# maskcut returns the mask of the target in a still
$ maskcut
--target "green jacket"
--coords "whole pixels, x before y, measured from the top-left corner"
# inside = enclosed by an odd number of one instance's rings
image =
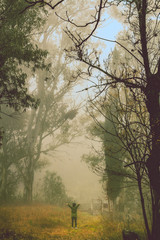
[[[80,204],[78,204],[74,206],[72,204],[72,207],[69,203],[68,205],[71,209],[71,217],[77,217],[77,210]]]

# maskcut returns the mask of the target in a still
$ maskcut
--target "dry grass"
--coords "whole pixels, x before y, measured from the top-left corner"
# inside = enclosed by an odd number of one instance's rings
[[[134,220],[135,221],[130,222],[130,223],[128,226],[128,222],[124,220],[122,221],[115,220],[115,219],[111,221],[111,219],[104,217],[101,224],[102,224],[103,228],[103,234],[104,238],[102,239],[113,240],[122,240],[122,230],[125,229],[136,232],[139,236],[141,240],[145,240],[146,239],[145,234],[144,226],[143,221],[140,217],[136,216]]]
[[[0,239],[7,240],[72,240],[121,240],[121,234],[122,230],[125,226],[123,222],[121,223],[102,218],[101,216],[93,216],[87,213],[82,212],[78,211],[78,229],[72,229],[71,226],[70,208],[61,208],[49,205],[27,205],[25,206],[0,206]],[[138,230],[142,232],[143,229],[139,229],[140,225],[136,224],[133,228]]]
[[[28,205],[26,206],[6,206],[0,207],[0,228],[1,232],[0,239],[12,239],[16,240],[21,239],[27,239],[25,240],[34,239],[42,240],[53,239],[65,239],[84,240],[95,239],[99,239],[99,236],[102,230],[101,223],[101,216],[92,216],[88,214],[79,211],[78,218],[78,229],[72,229],[71,226],[70,208],[61,208],[49,205],[38,205],[32,206]]]

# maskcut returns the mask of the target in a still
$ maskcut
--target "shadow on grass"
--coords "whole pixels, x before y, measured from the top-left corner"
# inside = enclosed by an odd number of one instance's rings
[[[12,230],[1,229],[0,235],[0,239],[7,240],[38,240],[38,239],[28,235],[24,234],[18,234]]]

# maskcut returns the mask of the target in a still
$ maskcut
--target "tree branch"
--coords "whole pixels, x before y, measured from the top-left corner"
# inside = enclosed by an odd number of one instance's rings
[[[61,0],[57,2],[57,3],[52,5],[52,0],[49,2],[48,2],[44,0],[38,0],[32,1],[26,0],[24,1],[28,4],[30,4],[24,8],[20,13],[21,14],[25,12],[25,11],[31,7],[33,7],[37,5],[38,4],[40,4],[40,7],[44,7],[42,6],[46,5],[48,6],[53,10],[60,4],[66,0]]]
[[[91,35],[95,38],[100,39],[106,41],[115,43],[122,47],[124,49],[131,55],[143,66],[145,65],[131,52],[124,46],[122,44],[115,40],[111,40],[104,38],[99,37],[95,35]]]

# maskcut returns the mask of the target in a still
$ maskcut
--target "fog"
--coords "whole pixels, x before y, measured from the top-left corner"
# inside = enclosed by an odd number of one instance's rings
[[[79,1],[67,0],[13,0],[1,0],[0,9],[1,16],[0,25],[0,156],[0,239],[34,239],[38,240],[51,239],[77,240],[82,239],[129,239],[148,239],[156,240],[160,233],[160,193],[159,189],[160,181],[160,120],[160,84],[160,59],[159,55],[160,33],[160,0],[153,1],[137,0],[129,1],[83,0]],[[79,228],[77,232],[77,212]]]
[[[102,188],[101,177],[93,173],[88,167],[86,163],[82,161],[82,154],[88,154],[91,149],[91,142],[84,137],[77,137],[73,142],[66,145],[57,149],[53,156],[54,157],[47,157],[48,163],[46,167],[43,171],[37,172],[36,176],[35,187],[35,191],[36,193],[36,188],[41,180],[45,170],[51,171],[55,171],[62,179],[65,185],[68,196],[72,197],[76,202],[83,203],[90,203],[94,199],[104,199],[105,197],[104,193]]]

